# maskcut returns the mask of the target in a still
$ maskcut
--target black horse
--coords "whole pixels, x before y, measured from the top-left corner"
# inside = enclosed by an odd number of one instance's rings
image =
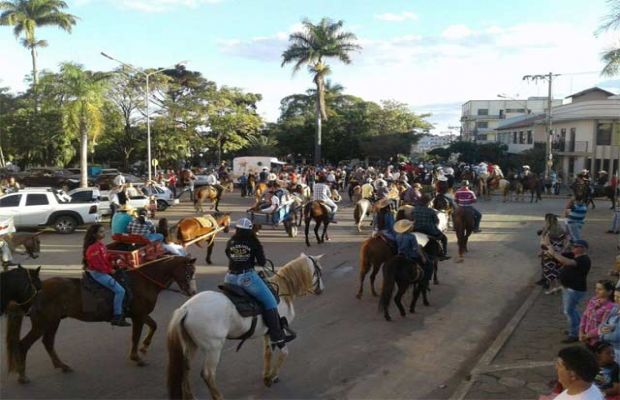
[[[406,313],[401,301],[403,296],[411,285],[415,286],[412,301],[409,309],[410,313],[415,313],[415,306],[421,293],[423,297],[423,305],[428,306],[429,304],[426,293],[428,289],[430,277],[425,272],[423,268],[416,263],[400,255],[396,255],[387,261],[383,266],[383,286],[379,303],[379,310],[383,311],[386,321],[391,321],[391,317],[389,313],[389,306],[392,296],[394,285],[398,285],[398,290],[394,298],[394,301],[399,310],[401,316],[405,317]]]
[[[0,272],[0,315],[3,314],[11,302],[15,302],[19,306],[26,312],[30,304],[42,286],[41,281],[39,277],[40,267],[36,269],[29,269],[18,266],[19,267],[6,271]]]

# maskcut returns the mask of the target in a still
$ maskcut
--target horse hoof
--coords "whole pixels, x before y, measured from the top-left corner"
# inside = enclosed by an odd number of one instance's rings
[[[30,380],[25,376],[18,378],[18,382],[21,384],[26,384],[30,383]]]
[[[213,264],[212,261],[207,259],[206,262],[208,265],[212,265]]]
[[[372,293],[373,297],[378,297],[378,294],[377,293],[373,291]]]
[[[263,378],[264,385],[267,387],[271,387],[273,383],[272,379],[268,377],[264,377],[266,378]]]
[[[138,350],[143,354],[146,354],[148,350],[148,348],[147,347],[143,347]]]
[[[385,319],[387,322],[391,322],[392,320],[390,316],[385,316]]]
[[[362,298],[362,294],[360,293],[359,293],[355,296],[357,299],[361,299]]]
[[[143,360],[138,360],[140,361],[137,361],[136,365],[140,367],[144,367],[149,365],[149,363]]]
[[[408,311],[412,314],[415,314],[415,309],[411,309]]]

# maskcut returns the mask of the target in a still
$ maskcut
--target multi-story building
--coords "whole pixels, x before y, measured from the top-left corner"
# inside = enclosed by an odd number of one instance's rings
[[[426,135],[420,138],[418,142],[412,146],[411,153],[424,153],[434,149],[447,146],[451,143],[456,140],[456,136],[452,134],[447,134],[445,135]]]
[[[587,169],[595,174],[601,170],[617,172],[620,160],[620,96],[599,88],[591,88],[566,97],[572,99],[570,103],[552,108],[552,152],[555,162],[555,167],[566,177],[571,177],[582,169]],[[517,153],[534,147],[534,143],[546,143],[546,114],[541,113],[507,120],[497,128],[498,142],[507,144],[509,153]]]
[[[466,141],[487,142],[497,142],[496,129],[504,120],[519,116],[546,112],[547,104],[547,97],[530,97],[525,100],[471,100],[463,104],[462,108],[461,125],[461,130],[462,140]],[[552,107],[562,105],[562,99],[552,100]]]

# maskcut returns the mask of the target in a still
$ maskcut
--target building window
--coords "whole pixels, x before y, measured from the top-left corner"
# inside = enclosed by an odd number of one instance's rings
[[[513,109],[507,108],[506,111],[506,113],[519,113],[523,114],[525,113],[525,109],[521,108],[517,109]]]
[[[482,141],[486,141],[487,139],[487,135],[485,134],[479,134],[481,135],[477,135],[477,140]]]
[[[566,128],[562,128],[560,131],[560,136],[561,140],[565,140],[566,138],[566,132],[567,132]]]
[[[525,144],[525,136],[523,131],[519,131],[519,144]]]
[[[485,116],[489,115],[489,110],[487,109],[478,109],[477,111],[477,115],[481,116]]]
[[[597,127],[597,131],[596,142],[597,145],[611,145],[612,131],[612,123],[599,123]]]
[[[486,121],[480,121],[476,123],[476,126],[477,128],[486,129],[488,128],[488,122]]]
[[[527,144],[533,144],[533,137],[532,132],[533,131],[529,130],[527,132]]]
[[[513,132],[513,144],[517,144],[517,132]]]

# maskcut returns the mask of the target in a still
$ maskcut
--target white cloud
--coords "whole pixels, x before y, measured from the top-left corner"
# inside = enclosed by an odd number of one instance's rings
[[[452,40],[465,38],[472,35],[474,33],[467,26],[459,24],[460,25],[452,25],[448,27],[443,31],[442,36],[443,38]]]
[[[398,14],[392,13],[386,13],[375,15],[375,19],[390,22],[401,22],[409,20],[414,21],[420,19],[417,15],[412,12],[405,11]]]
[[[81,6],[96,2],[106,2],[120,8],[130,9],[142,12],[146,12],[153,13],[169,11],[169,10],[181,7],[192,8],[196,8],[202,5],[214,4],[222,2],[224,0],[76,0],[76,5]]]

